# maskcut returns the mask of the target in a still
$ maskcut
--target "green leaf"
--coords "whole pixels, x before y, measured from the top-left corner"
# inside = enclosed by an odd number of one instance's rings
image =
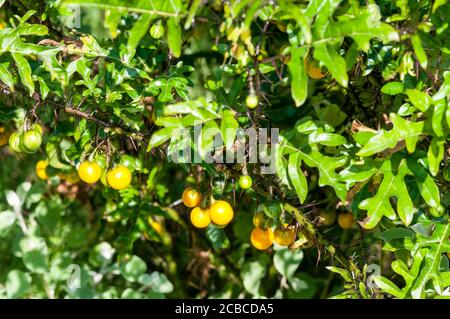
[[[414,52],[422,68],[426,69],[428,63],[427,56],[423,48],[422,43],[422,42],[419,35],[418,34],[414,34],[411,38],[411,42],[413,46]]]
[[[437,138],[433,138],[428,149],[428,153],[427,153],[429,164],[429,168],[430,172],[433,176],[437,175],[439,171],[440,165],[444,157],[445,150],[444,145],[445,147],[445,140],[440,140]]]
[[[47,96],[50,91],[50,89],[47,85],[45,81],[40,77],[38,77],[39,86],[40,92],[42,99],[46,99]]]
[[[420,194],[425,201],[429,207],[436,215],[442,215],[444,211],[444,207],[440,203],[440,193],[439,189],[434,180],[430,174],[428,174],[427,170],[418,163],[418,161],[412,158],[408,158],[408,165],[411,171],[414,175],[416,179],[419,189]]]
[[[63,4],[68,5],[75,4],[88,7],[94,7],[111,10],[125,10],[134,12],[143,13],[165,17],[177,17],[185,14],[186,11],[185,4],[178,1],[154,0],[150,1],[132,0],[122,1],[124,0],[63,0]]]
[[[109,29],[111,36],[113,39],[117,37],[118,33],[117,29],[124,11],[120,10],[112,10],[110,9],[105,11],[105,19],[104,23],[107,28]]]
[[[43,238],[35,237],[26,237],[20,240],[19,244],[22,255],[22,260],[25,266],[31,271],[36,273],[43,274],[48,271],[48,251],[47,246]]]
[[[315,59],[323,62],[332,75],[343,87],[347,87],[348,83],[348,79],[346,62],[344,58],[336,52],[336,51],[331,45],[324,43],[315,43],[314,46],[314,57]]]
[[[408,228],[404,228],[402,227],[400,228],[395,228],[386,230],[376,235],[378,237],[382,239],[387,242],[397,239],[412,238],[414,237],[414,232]]]
[[[433,6],[432,11],[433,13],[441,6],[446,4],[447,2],[447,0],[435,0]]]
[[[389,160],[382,164],[381,170],[384,172],[384,176],[375,196],[371,198],[363,200],[358,207],[363,210],[367,210],[367,218],[364,222],[363,227],[370,229],[376,226],[383,216],[385,216],[392,220],[396,218],[396,214],[391,205],[390,200],[390,196],[397,196],[398,204],[397,209],[403,224],[408,225],[411,223],[413,215],[416,210],[408,194],[408,191],[404,182],[405,175],[409,173],[406,163],[403,161],[396,167],[392,167],[392,162]],[[398,173],[394,175],[394,170]]]
[[[8,69],[9,65],[8,61],[3,63],[0,63],[0,81],[1,81],[7,85],[12,92],[14,92],[14,81],[12,76]]]
[[[154,148],[159,146],[161,145],[173,137],[178,131],[179,133],[179,128],[177,127],[165,127],[153,133],[147,147],[147,152]]]
[[[347,114],[342,111],[338,105],[334,104],[327,104],[326,106],[319,109],[315,109],[317,115],[320,120],[329,124],[334,127],[336,127],[343,123],[346,118],[347,118]]]
[[[206,121],[219,118],[219,115],[213,110],[213,106],[207,102],[203,99],[198,99],[200,100],[181,102],[165,106],[163,111],[165,116],[166,115],[190,114],[198,119],[200,125],[200,121]]]
[[[141,292],[134,290],[131,288],[127,288],[122,292],[121,297],[121,299],[143,299],[144,297],[144,296]]]
[[[2,235],[6,234],[8,229],[12,226],[13,226],[16,220],[16,216],[14,212],[10,211],[2,211],[4,212],[0,212],[0,237],[4,237]]]
[[[308,93],[308,79],[305,68],[303,58],[306,52],[304,48],[291,47],[291,59],[288,64],[290,74],[291,86],[291,94],[296,106],[302,105],[305,101],[307,97]]]
[[[259,296],[259,292],[261,281],[264,277],[266,273],[266,267],[259,261],[254,261],[246,263],[242,266],[241,273],[241,279],[242,277],[244,287],[246,291],[254,296]]]
[[[432,99],[424,92],[414,89],[409,89],[405,91],[405,92],[413,105],[416,108],[423,112],[424,112],[428,109],[432,102]]]
[[[413,255],[414,262],[410,271],[406,266],[393,268],[395,271],[405,277],[406,285],[403,289],[407,291],[412,298],[424,298],[426,293],[427,285],[431,282],[432,286],[437,294],[441,295],[444,289],[450,282],[443,280],[440,270],[441,258],[443,253],[450,252],[450,244],[449,240],[450,230],[450,223],[446,222],[431,222],[423,218],[419,223],[424,228],[430,227],[433,231],[429,234],[423,234],[417,231],[414,246],[411,250]],[[396,262],[401,266],[402,262],[398,260]]]
[[[333,266],[327,266],[326,268],[330,271],[334,273],[336,273],[340,275],[346,282],[351,282],[353,281],[351,276],[348,270],[340,268]]]
[[[437,137],[443,137],[444,135],[443,124],[443,120],[446,110],[446,104],[444,100],[440,100],[435,103],[431,120],[432,128]]]
[[[206,236],[210,241],[214,249],[214,250],[219,251],[227,249],[230,247],[230,242],[223,228],[219,228],[211,224],[207,227],[206,232]]]
[[[301,156],[300,151],[296,153],[292,153],[289,155],[288,170],[289,179],[292,184],[293,185],[299,199],[302,204],[306,199],[308,192],[308,186],[307,181],[301,170]]]
[[[418,164],[418,158],[411,157],[401,153],[396,153],[389,158],[382,161],[365,162],[364,164],[357,164],[350,168],[347,168],[341,175],[341,179],[353,182],[357,181],[361,182],[368,179],[374,175],[374,168],[378,173],[383,174],[383,178],[374,196],[366,199],[359,203],[358,208],[363,210],[367,210],[367,218],[363,221],[362,226],[369,229],[374,228],[384,215],[391,220],[396,219],[396,213],[392,207],[390,199],[393,197],[397,198],[396,210],[401,220],[405,225],[409,225],[412,221],[413,215],[418,210],[414,206],[410,197],[410,193],[406,185],[405,177],[409,175],[414,176],[420,191],[422,197],[432,210],[439,212],[444,208],[440,205],[439,190],[431,177],[423,167]]]
[[[214,147],[218,147],[214,143],[216,136],[220,136],[221,132],[218,125],[215,121],[207,121],[203,126],[198,138],[196,145],[195,145],[202,159],[204,159],[212,152]]]
[[[385,94],[393,95],[397,95],[398,94],[403,93],[404,89],[403,84],[402,82],[390,82],[386,84],[381,88],[381,92]]]
[[[188,14],[185,21],[184,28],[185,30],[189,29],[193,22],[196,14],[200,7],[201,6],[203,6],[203,1],[201,0],[193,0],[190,6]]]
[[[395,273],[396,273],[403,277],[405,282],[405,286],[401,289],[398,287],[388,279],[381,276],[377,275],[372,276],[375,283],[381,290],[394,296],[398,298],[403,298],[411,293],[410,291],[413,284],[420,271],[421,264],[423,260],[424,256],[423,250],[415,254],[411,268],[410,268],[402,261],[398,259],[392,262],[391,266]]]
[[[8,298],[16,299],[21,297],[29,291],[31,283],[31,278],[28,274],[23,272],[19,270],[13,270],[8,273],[6,280],[6,291]]]
[[[133,255],[130,260],[129,260],[123,264],[120,268],[120,272],[122,275],[127,281],[134,282],[138,281],[139,277],[144,274],[147,270],[147,266],[145,262],[139,257],[135,255]]]
[[[139,282],[143,285],[148,286],[155,292],[164,294],[171,293],[173,290],[173,285],[168,279],[165,274],[154,271],[150,275],[146,274],[144,274],[139,278]]]
[[[389,114],[394,127],[391,131],[381,130],[374,136],[358,151],[357,155],[362,156],[370,156],[385,150],[396,146],[398,142],[404,139],[405,141],[408,152],[413,153],[419,138],[423,133],[425,123],[422,121],[418,122],[414,122],[406,120],[394,113]]]
[[[142,14],[133,26],[129,33],[127,45],[128,52],[134,52],[140,41],[146,34],[152,21],[155,17],[149,14]]]
[[[239,129],[239,124],[235,118],[235,114],[236,113],[231,110],[225,109],[222,113],[221,130],[222,138],[226,147],[228,151],[233,145],[236,138],[237,130],[238,127]]]
[[[394,296],[395,297],[399,298],[403,298],[404,294],[397,286],[388,279],[378,275],[374,275],[372,278],[379,289]]]
[[[438,101],[443,99],[449,96],[450,94],[450,71],[444,71],[443,74],[444,81],[438,91],[433,96],[433,101]]]
[[[290,279],[290,288],[288,292],[289,298],[302,299],[309,299],[313,298],[317,290],[316,280],[306,273],[301,273],[296,276]]]
[[[73,249],[79,248],[83,246],[86,242],[89,232],[89,230],[85,228],[76,228],[72,230],[68,234],[66,238],[66,241],[69,247]]]
[[[12,56],[14,60],[19,73],[19,75],[23,84],[27,87],[30,92],[30,97],[34,92],[34,83],[32,77],[32,73],[31,68],[28,62],[22,54],[18,53],[11,53]]]
[[[181,56],[182,36],[182,31],[177,19],[175,18],[169,18],[167,21],[167,39],[169,47],[173,56],[177,58]]]
[[[285,184],[290,185],[287,179],[286,170],[290,167],[289,176],[292,172],[295,180],[291,182],[298,184],[294,188],[299,191],[301,198],[305,198],[305,193],[306,189],[300,175],[293,171],[295,158],[290,158],[291,164],[289,165],[283,158],[285,155],[298,153],[303,163],[309,167],[313,167],[319,169],[319,186],[323,186],[328,185],[333,187],[338,197],[342,200],[346,199],[347,190],[345,185],[340,182],[336,169],[344,165],[347,161],[345,156],[334,157],[323,155],[320,151],[320,144],[325,144],[336,145],[346,140],[337,136],[337,134],[324,133],[324,127],[316,125],[316,123],[306,118],[298,122],[292,130],[281,134],[279,144],[283,149],[283,154],[277,153],[276,160],[277,174]],[[327,129],[332,131],[332,128]]]
[[[284,276],[289,280],[291,280],[299,266],[303,258],[303,251],[301,250],[296,251],[292,251],[288,249],[280,249],[274,254],[273,261],[275,267],[280,274]]]
[[[309,144],[311,145],[319,143],[319,144],[327,146],[338,146],[346,143],[346,139],[342,136],[338,134],[323,132],[320,130],[316,130],[318,131],[313,132],[308,136]]]

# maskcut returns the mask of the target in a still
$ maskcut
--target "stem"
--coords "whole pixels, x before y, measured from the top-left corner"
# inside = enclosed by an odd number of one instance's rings
[[[141,140],[147,135],[129,128],[118,125],[113,125],[81,110],[77,108],[72,107],[63,105],[57,102],[50,100],[46,100],[44,101],[54,106],[59,109],[63,110],[65,113],[81,117],[89,121],[91,121],[99,125],[107,128],[111,131],[119,135],[126,135],[136,139]],[[11,92],[8,87],[0,83],[0,87],[4,93],[14,96],[14,92]],[[25,94],[27,93],[23,91],[19,88],[15,88]],[[35,97],[38,96],[40,101],[40,97],[36,92]]]
[[[99,125],[103,126],[110,129],[115,133],[121,135],[127,134],[131,134],[141,139],[143,138],[143,134],[141,133],[129,131],[129,130],[119,126],[114,126],[109,123],[97,118],[96,117],[92,115],[75,108],[67,106],[64,106],[64,111],[69,114],[73,114],[74,115],[79,116],[87,120],[94,122]]]
[[[14,208],[14,211],[18,220],[19,225],[21,229],[25,236],[29,234],[29,230],[25,222],[25,220],[20,209],[21,208]]]
[[[42,282],[42,284],[48,298],[49,299],[54,299],[54,295],[52,291],[49,287],[46,281],[45,280],[43,275],[41,275],[40,278]]]
[[[329,252],[332,256],[346,268],[352,272],[355,270],[358,270],[358,267],[351,261],[347,259],[335,245],[322,234],[318,231],[312,222],[298,209],[287,203],[285,203],[284,206],[285,210],[291,214],[306,230],[309,233],[318,240],[318,243],[324,246],[325,250]]]

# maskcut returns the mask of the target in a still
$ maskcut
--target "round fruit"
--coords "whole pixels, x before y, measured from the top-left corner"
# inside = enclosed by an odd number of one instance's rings
[[[192,188],[186,188],[183,192],[182,197],[182,201],[184,205],[190,208],[191,208],[195,207],[199,205],[202,199],[202,197],[201,193],[196,190]]]
[[[9,139],[9,146],[11,150],[17,153],[23,152],[22,143],[22,138],[21,133],[17,132],[13,132],[15,133],[12,133]]]
[[[125,189],[131,182],[132,176],[130,170],[126,167],[122,165],[118,165],[112,169],[108,171],[106,177],[108,185],[112,187],[113,189],[118,190]]]
[[[296,236],[294,228],[295,227],[289,226],[285,227],[277,227],[274,232],[274,241],[278,244],[282,246],[288,246],[294,242]]]
[[[250,188],[251,188],[252,184],[252,178],[248,175],[241,175],[239,179],[239,185],[241,189],[246,190]]]
[[[32,130],[28,130],[30,131],[25,132],[22,137],[23,141],[23,147],[25,151],[34,152],[38,150],[42,143],[42,136],[39,132]]]
[[[220,199],[210,206],[210,217],[213,223],[217,225],[222,226],[228,224],[233,218],[234,212],[233,214],[233,209],[229,203]]]
[[[337,218],[339,226],[343,229],[349,229],[353,227],[354,221],[353,214],[349,212],[347,213],[343,213],[339,214]]]
[[[40,179],[44,180],[48,179],[48,175],[46,173],[46,167],[48,166],[48,162],[45,160],[41,160],[39,161],[38,161],[35,168],[36,174]]]
[[[321,217],[320,226],[328,226],[333,225],[336,219],[336,213],[335,211],[327,212],[321,211],[319,215]]]
[[[31,126],[31,130],[35,131],[42,135],[43,134],[43,130],[40,124],[36,123]]]
[[[249,109],[253,109],[257,107],[259,102],[258,97],[256,95],[252,94],[246,97],[246,104]]]
[[[253,223],[254,227],[263,227],[265,222],[266,222],[267,218],[264,212],[260,211],[256,213],[255,213],[253,217]]]
[[[89,184],[95,183],[96,182],[100,179],[102,172],[101,167],[95,162],[90,162],[86,161],[82,163],[81,163],[78,169],[78,174],[81,180]]]
[[[192,224],[197,228],[204,228],[208,226],[211,222],[211,221],[208,210],[207,209],[203,209],[198,206],[194,208],[193,208],[190,214],[190,219]]]
[[[254,247],[259,250],[264,250],[270,247],[273,243],[274,235],[271,229],[269,228],[265,229],[258,227],[257,227],[252,230],[251,235],[251,242]]]
[[[164,35],[165,31],[164,27],[161,23],[157,23],[153,25],[152,26],[150,29],[150,34],[152,38],[157,39],[161,38]]]

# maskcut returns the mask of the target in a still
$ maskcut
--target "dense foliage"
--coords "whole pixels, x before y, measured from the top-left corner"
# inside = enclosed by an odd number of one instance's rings
[[[450,5],[449,1],[261,0],[147,0],[0,0],[0,296],[4,298],[162,298],[166,297],[369,298],[441,298],[450,296],[450,193],[450,49],[449,45]],[[278,139],[269,138],[266,147],[250,143],[241,129],[279,129]],[[215,147],[216,155],[234,154],[243,146],[246,163],[211,162],[211,149]],[[172,155],[189,145],[200,160],[196,163],[175,161]],[[267,172],[268,159],[273,158],[274,172]]]

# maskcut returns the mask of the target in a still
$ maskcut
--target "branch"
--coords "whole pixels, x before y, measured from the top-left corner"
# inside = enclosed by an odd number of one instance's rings
[[[309,233],[317,239],[319,243],[323,245],[326,250],[338,261],[344,266],[352,272],[359,269],[354,263],[341,253],[339,249],[328,239],[324,235],[318,231],[312,222],[298,209],[288,203],[284,203],[284,207],[286,211],[290,213]]]
[[[44,21],[33,15],[30,19],[34,21],[34,23],[40,24],[44,24],[48,29],[50,31],[61,38],[63,37],[63,33],[60,31],[54,28],[46,21]],[[8,0],[8,3],[13,6],[14,6],[19,10],[24,11],[20,14],[22,15],[31,10],[25,6],[22,2],[21,0]],[[44,12],[40,12],[39,16],[40,15]]]
[[[40,95],[35,92],[33,98],[39,102],[48,103],[64,111],[65,113],[81,117],[89,121],[91,121],[110,130],[111,131],[119,135],[126,135],[130,137],[135,139],[142,140],[145,136],[145,134],[123,126],[118,125],[114,125],[110,123],[100,119],[79,109],[50,100],[42,100]],[[14,92],[10,91],[8,87],[0,83],[0,87],[2,92],[9,95],[14,95]],[[27,93],[20,88],[16,88],[17,90],[26,95]]]
[[[73,115],[81,117],[87,120],[95,123],[106,128],[119,135],[125,135],[141,140],[144,138],[144,134],[128,128],[121,126],[111,124],[81,110],[73,107],[68,106],[64,106],[58,103],[51,101],[46,101],[62,109],[67,113]]]

